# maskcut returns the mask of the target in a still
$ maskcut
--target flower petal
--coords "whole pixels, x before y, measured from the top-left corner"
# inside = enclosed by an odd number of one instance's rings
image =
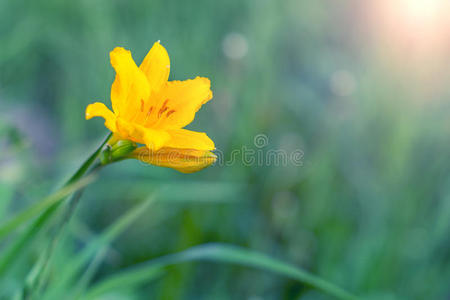
[[[162,98],[164,101],[156,111],[162,112],[159,120],[155,125],[155,127],[167,129],[176,129],[183,128],[194,120],[195,114],[200,108],[204,104],[212,98],[212,92],[210,88],[210,80],[207,78],[201,77],[197,77],[194,79],[183,81],[169,81],[161,92]]]
[[[214,150],[215,148],[214,142],[208,137],[205,133],[192,131],[184,129],[177,129],[175,130],[169,130],[167,131],[171,137],[169,141],[165,143],[165,147],[175,148],[182,149],[209,150]]]
[[[144,144],[150,149],[154,151],[158,150],[166,144],[166,142],[170,140],[170,135],[165,131],[159,130],[155,130],[150,128],[146,128],[138,124],[128,122],[118,117],[116,124],[119,132],[125,139],[129,139],[137,143]]]
[[[154,44],[144,59],[139,68],[143,71],[147,78],[152,92],[158,92],[161,88],[167,81],[169,76],[170,70],[170,60],[167,52],[165,48],[164,48],[159,41],[154,43]]]
[[[158,166],[172,168],[183,173],[191,173],[196,172],[211,165],[216,161],[217,157],[215,154],[209,151],[186,149],[162,148],[158,151],[152,151],[145,147],[140,147],[132,152],[132,153],[129,157],[135,158],[147,163]]]
[[[88,120],[94,117],[101,117],[105,119],[105,126],[113,132],[117,132],[116,123],[116,118],[113,112],[106,107],[105,104],[98,102],[94,102],[96,103],[90,104],[86,107],[85,116],[86,120]]]
[[[144,74],[136,65],[131,55],[131,52],[120,47],[116,47],[110,54],[111,65],[112,65],[116,72],[115,80],[111,88],[111,99],[113,109],[116,115],[131,121],[140,110],[142,99],[147,99],[150,94],[150,89],[148,81]]]
[[[144,136],[143,136],[146,147],[155,151],[156,151],[162,148],[166,144],[169,139],[170,141],[170,136],[167,132],[158,130],[156,130],[145,128],[144,131]]]

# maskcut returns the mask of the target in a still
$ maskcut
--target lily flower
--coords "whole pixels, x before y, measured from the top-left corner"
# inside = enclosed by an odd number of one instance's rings
[[[109,145],[113,148],[117,141],[124,140],[143,145],[136,149],[130,148],[131,153],[124,153],[121,158],[135,158],[154,165],[172,168],[185,173],[192,173],[207,167],[216,161],[216,156],[210,151],[215,149],[214,142],[204,133],[183,129],[194,120],[196,112],[207,102],[213,98],[209,79],[202,77],[181,81],[168,81],[170,69],[170,62],[167,50],[157,41],[152,47],[138,68],[129,51],[119,47],[110,52],[111,64],[117,73],[111,89],[112,112],[105,104],[98,102],[88,105],[85,114],[86,119],[97,117],[104,118],[106,127],[114,133]]]

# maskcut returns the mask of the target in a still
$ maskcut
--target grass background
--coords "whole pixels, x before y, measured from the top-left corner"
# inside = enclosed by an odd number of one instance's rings
[[[115,76],[107,54],[118,45],[131,50],[138,64],[155,41],[159,39],[171,55],[171,79],[182,80],[200,75],[211,78],[214,99],[201,109],[190,129],[205,131],[215,141],[224,161],[230,161],[233,151],[241,149],[303,151],[303,165],[245,164],[240,156],[230,165],[221,164],[188,176],[168,169],[146,166],[137,161],[125,161],[102,170],[99,179],[88,187],[75,216],[57,246],[48,273],[48,298],[66,299],[86,294],[89,288],[116,272],[166,254],[209,242],[229,243],[253,249],[307,270],[363,297],[375,299],[447,299],[450,295],[450,156],[450,83],[448,30],[441,32],[442,44],[418,32],[391,36],[369,1],[220,1],[87,1],[5,1],[0,1],[0,220],[4,220],[55,190],[76,169],[107,133],[101,120],[84,121],[85,105],[99,100],[109,104],[110,86]],[[214,262],[201,262],[170,266],[140,284],[118,285],[99,299],[329,299],[325,295],[295,281],[263,271]],[[51,229],[39,233],[0,276],[0,296],[10,300],[52,235]],[[98,244],[91,242],[120,221],[126,211],[149,201],[134,221]],[[268,146],[256,149],[253,138],[260,133],[268,137]],[[77,268],[65,287],[58,285],[74,263]],[[94,245],[86,260],[76,260],[90,245]],[[3,254],[14,236],[0,244]]]

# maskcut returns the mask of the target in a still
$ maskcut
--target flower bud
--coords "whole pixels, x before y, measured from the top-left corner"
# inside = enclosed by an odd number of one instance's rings
[[[136,143],[133,142],[129,140],[120,140],[112,146],[111,151],[111,157],[112,161],[115,161],[119,159],[125,158],[125,156],[136,149],[137,147]]]
[[[111,145],[107,145],[105,148],[101,153],[100,158],[101,164],[106,164],[122,159],[126,159],[128,154],[135,150],[137,147],[136,143],[133,142],[129,140],[120,140]]]
[[[100,154],[100,161],[102,165],[105,165],[111,162],[111,146],[107,144]]]
[[[193,173],[205,168],[216,162],[217,157],[213,152],[200,150],[188,149],[164,148],[157,151],[153,151],[145,147],[139,147],[128,155],[130,158],[134,158],[149,164],[164,167],[172,168],[183,173]]]

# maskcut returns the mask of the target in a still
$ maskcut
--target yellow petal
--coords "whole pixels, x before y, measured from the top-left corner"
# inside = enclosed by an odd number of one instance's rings
[[[140,67],[140,68],[146,76],[148,80],[152,92],[158,92],[161,88],[167,81],[169,76],[170,70],[170,60],[167,52],[165,48],[164,48],[159,41],[154,43],[154,44],[144,59]]]
[[[192,131],[184,129],[178,129],[174,130],[167,130],[171,138],[168,142],[165,143],[165,147],[184,149],[207,150],[214,150],[215,148],[214,142],[208,137],[205,133]]]
[[[141,147],[135,150],[134,150],[130,157],[138,159],[146,163],[158,166],[172,168],[183,173],[191,173],[196,172],[211,165],[216,161],[217,157],[215,154],[209,151],[194,150],[190,149],[185,149],[163,148],[158,151],[152,151],[145,147]]]
[[[100,117],[104,118],[105,122],[105,126],[113,132],[117,132],[116,125],[116,118],[112,111],[107,108],[104,104],[99,102],[94,102],[96,103],[90,104],[86,107],[85,116],[86,120],[88,120],[94,117]]]
[[[138,124],[128,122],[122,118],[118,118],[116,124],[117,124],[117,128],[121,135],[126,139],[132,140],[137,143],[144,144],[150,149],[154,151],[158,150],[166,144],[170,139],[170,135],[165,131],[146,128]]]
[[[116,115],[128,120],[132,120],[140,110],[142,99],[146,100],[149,96],[150,92],[149,84],[145,75],[136,65],[129,51],[117,46],[110,54],[111,65],[112,65],[116,72],[115,80],[111,88],[111,99],[113,109]]]
[[[144,144],[145,144],[147,148],[151,149],[154,151],[156,151],[160,149],[164,146],[165,146],[168,140],[170,140],[170,135],[165,131],[155,130],[142,127],[144,131]]]
[[[179,129],[184,127],[193,121],[195,117],[195,114],[200,108],[204,104],[212,98],[212,92],[210,89],[210,81],[208,78],[198,77],[194,79],[183,81],[171,81],[167,83],[160,93],[160,99],[164,100],[162,104],[154,111],[159,111],[159,121],[153,126],[163,129]]]

